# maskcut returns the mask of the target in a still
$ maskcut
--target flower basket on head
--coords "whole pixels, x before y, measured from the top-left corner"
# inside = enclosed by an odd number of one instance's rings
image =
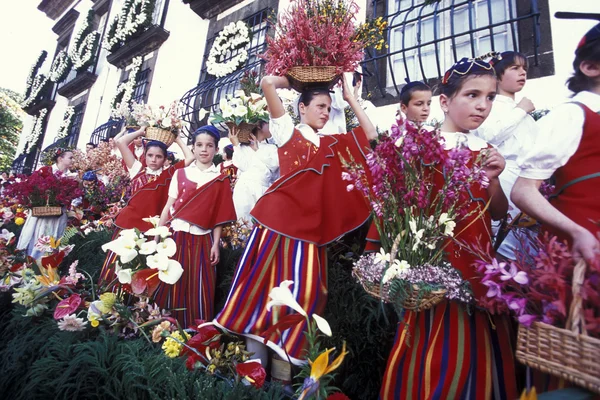
[[[177,134],[172,132],[169,130],[156,127],[148,127],[146,130],[146,140],[159,141],[163,143],[168,147],[176,140]]]
[[[255,124],[251,124],[246,122],[242,122],[237,125],[233,122],[225,122],[229,130],[232,130],[232,128],[237,127],[238,133],[238,140],[242,143],[250,143],[250,136],[253,130],[256,126]]]
[[[573,298],[570,308],[566,328],[561,328],[542,322],[534,322],[529,328],[519,324],[517,343],[516,358],[522,363],[530,367],[567,380],[596,393],[600,393],[600,339],[589,336],[585,327],[585,319],[583,314],[581,289],[583,284],[586,267],[585,261],[580,261],[575,267],[573,274],[573,281],[572,288]]]
[[[300,92],[313,88],[326,88],[331,89],[339,80],[341,75],[337,71],[336,67],[332,66],[297,66],[289,69],[286,75],[292,88]]]
[[[62,214],[62,207],[58,206],[50,206],[48,205],[44,206],[32,207],[32,216],[37,217],[51,217],[58,216]]]

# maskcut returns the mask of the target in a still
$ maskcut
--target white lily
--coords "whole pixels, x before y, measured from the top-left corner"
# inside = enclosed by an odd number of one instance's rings
[[[140,249],[139,253],[145,255],[150,255],[156,252],[157,250],[157,243],[153,240],[145,242],[140,246]]]
[[[106,252],[108,250],[112,251],[120,257],[120,262],[124,264],[133,260],[138,254],[136,247],[136,243],[133,239],[122,236],[115,240],[107,243],[102,246],[102,250]]]
[[[269,294],[270,301],[267,303],[266,308],[269,312],[273,306],[285,306],[289,307],[306,317],[307,315],[303,308],[299,304],[294,297],[292,293],[289,288],[294,282],[290,280],[285,280],[277,287],[272,288]]]
[[[181,265],[178,261],[174,260],[169,260],[165,269],[159,270],[158,276],[160,280],[168,284],[175,284],[179,280],[183,273],[183,269]]]
[[[163,241],[157,244],[156,246],[156,250],[158,254],[161,254],[167,256],[165,257],[170,257],[174,256],[177,250],[176,244],[174,240],[170,238],[168,238]]]
[[[443,225],[447,223],[449,221],[451,221],[451,218],[448,217],[448,213],[442,213],[439,217],[438,221],[438,225]]]
[[[152,224],[153,227],[157,227],[160,219],[161,218],[157,215],[158,216],[152,216],[147,218],[143,218],[142,220],[151,224]]]
[[[444,235],[453,237],[452,236],[454,235],[454,230],[456,226],[456,223],[453,221],[448,221],[445,226],[445,228]]]
[[[170,232],[168,227],[164,226],[153,228],[145,232],[146,237],[147,236],[159,236],[164,239],[171,235],[171,232]]]
[[[120,237],[136,240],[139,238],[135,230],[136,229],[128,229],[120,232],[119,235]]]
[[[131,283],[132,279],[132,269],[128,268],[126,269],[120,269],[117,274],[119,282],[122,284],[127,284]]]
[[[312,314],[312,316],[316,323],[318,328],[326,335],[330,337],[332,336],[332,332],[330,326],[327,321],[323,318],[316,314]]]
[[[147,263],[148,267],[153,268],[151,269],[165,270],[168,268],[168,264],[170,260],[169,260],[167,256],[157,253],[158,254],[151,255],[147,257]]]
[[[386,253],[384,249],[382,248],[381,247],[379,253],[376,253],[375,256],[375,262],[378,263],[385,263],[390,262],[391,256],[391,254],[390,253]]]
[[[255,101],[260,99],[263,97],[259,94],[255,93],[250,93],[251,100]]]

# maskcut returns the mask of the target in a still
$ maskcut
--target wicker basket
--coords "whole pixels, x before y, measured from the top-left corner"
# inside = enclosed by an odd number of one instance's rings
[[[174,142],[176,138],[176,134],[168,130],[163,129],[155,127],[148,127],[146,130],[146,140],[153,140],[162,142],[168,147]]]
[[[534,323],[529,329],[520,324],[518,332],[516,357],[522,363],[530,367],[567,380],[596,393],[600,393],[600,339],[593,338],[587,335],[583,321],[580,290],[583,283],[586,266],[585,262],[580,261],[575,268],[573,276],[573,299],[565,329],[539,322]]]
[[[58,206],[47,206],[49,205],[45,206],[32,207],[32,213],[31,215],[35,217],[49,217],[60,216],[62,213],[62,207]]]
[[[240,143],[250,143],[250,135],[252,134],[252,130],[257,126],[246,122],[242,122],[238,125],[236,125],[232,122],[227,122],[226,124],[229,130],[232,130],[233,127],[237,127],[238,132],[237,136]]]
[[[445,298],[446,290],[442,289],[433,291],[419,298],[418,287],[415,285],[411,294],[407,298],[402,305],[397,305],[404,310],[419,312],[429,309],[438,304]],[[389,298],[389,286],[384,285],[383,288],[379,285],[370,282],[363,278],[357,270],[353,270],[353,274],[361,284],[366,292],[375,297],[387,303],[392,303],[396,306],[396,302]]]
[[[337,72],[336,67],[330,66],[299,66],[297,67],[292,67],[286,74],[292,88],[300,92],[311,88],[326,87],[330,89],[336,84],[341,75]]]

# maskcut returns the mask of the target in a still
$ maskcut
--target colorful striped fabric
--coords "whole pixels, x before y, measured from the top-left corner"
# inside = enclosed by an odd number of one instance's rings
[[[180,262],[184,270],[180,280],[173,285],[167,284],[161,282],[154,295],[154,300],[159,307],[170,311],[171,315],[185,328],[192,325],[196,319],[211,320],[214,315],[214,300],[216,280],[216,267],[210,265],[210,250],[213,244],[212,234],[200,235],[194,235],[186,232],[176,231],[172,237],[177,246],[177,253],[171,258]]]
[[[252,231],[245,251],[238,264],[231,290],[224,308],[215,319],[216,324],[230,331],[261,341],[260,334],[277,322],[278,318],[295,312],[287,307],[273,307],[269,313],[266,309],[270,290],[286,280],[294,280],[294,285],[290,288],[296,300],[308,314],[315,313],[322,315],[327,299],[327,266],[326,248],[280,235],[258,224]],[[274,338],[267,344],[285,360],[287,351],[294,364],[301,364],[304,357],[306,322],[284,331],[280,337]]]
[[[110,283],[116,278],[114,266],[118,256],[112,251],[108,251],[105,258],[100,274],[98,282],[99,285],[105,285]],[[111,241],[116,240],[119,236],[121,229],[115,227],[115,230],[112,236]]]
[[[380,394],[381,400],[398,399],[518,399],[512,341],[514,333],[508,316],[491,316],[485,312],[476,310],[470,315],[463,305],[446,301],[430,310],[417,313],[408,311],[404,317],[404,324],[399,324],[394,346],[389,358]]]

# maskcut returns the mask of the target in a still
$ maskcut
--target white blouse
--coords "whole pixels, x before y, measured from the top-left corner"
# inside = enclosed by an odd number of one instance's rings
[[[196,189],[204,185],[219,176],[220,172],[219,168],[213,165],[206,169],[202,170],[196,166],[195,162],[190,165],[190,166],[183,168],[186,178],[197,184]],[[188,232],[194,235],[204,235],[210,233],[210,229],[206,230],[183,220],[176,218],[171,221],[171,228],[175,231],[179,231]],[[178,180],[178,173],[175,173],[170,184],[168,195],[171,198],[176,199],[176,202],[181,202],[184,200],[179,198],[180,197]],[[174,211],[173,205],[170,210],[171,216]]]
[[[299,130],[304,137],[318,147],[320,143],[319,135],[309,126],[306,124],[299,124],[295,127],[293,120],[289,114],[286,113],[278,118],[270,119],[269,129],[277,146],[281,147],[291,139],[295,128]]]
[[[579,102],[585,105],[595,112],[600,112],[600,95],[586,91],[582,91],[574,96],[571,102],[561,104],[537,122],[539,133],[534,145],[517,160],[521,170],[520,176],[529,179],[542,180],[550,178],[557,169],[565,165],[570,158],[576,151],[579,146],[583,132],[583,127],[585,120],[585,115],[583,109],[572,102]]]
[[[139,160],[135,160],[131,168],[128,168],[130,179],[132,179],[140,172],[142,168],[142,164]],[[150,167],[146,167],[145,172],[147,174],[151,175],[158,176],[162,173],[164,168],[162,168],[155,170],[150,169]]]
[[[517,102],[513,99],[507,96],[501,95],[497,95],[489,116],[478,129],[474,131],[475,135],[485,140],[497,148],[501,155],[507,160],[516,161],[517,157],[532,147],[535,139],[538,128],[533,118],[521,108],[517,107]]]
[[[265,141],[258,143],[258,148],[255,152],[250,146],[242,145],[235,146],[234,154],[232,159],[233,163],[239,170],[239,179],[249,180],[258,182],[263,186],[270,186],[274,176],[278,176],[279,162],[277,148],[274,144],[270,144]]]

